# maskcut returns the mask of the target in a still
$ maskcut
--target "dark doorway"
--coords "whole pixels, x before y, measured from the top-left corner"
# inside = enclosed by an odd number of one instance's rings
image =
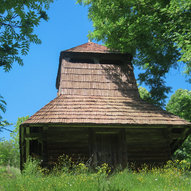
[[[97,165],[100,165],[104,163],[107,163],[109,166],[114,167],[119,163],[118,154],[118,149],[117,149],[119,144],[118,143],[118,135],[116,134],[96,134],[97,157]]]

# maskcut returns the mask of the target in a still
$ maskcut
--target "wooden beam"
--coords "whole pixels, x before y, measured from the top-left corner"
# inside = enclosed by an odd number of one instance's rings
[[[119,133],[115,132],[106,132],[102,131],[104,132],[95,132],[95,134],[99,134],[97,135],[102,134],[103,136],[103,134],[107,135],[116,134],[117,135]]]
[[[30,148],[30,141],[28,140],[26,140],[26,162],[29,158]],[[29,127],[26,127],[26,135],[27,137],[30,133],[30,131]]]
[[[183,128],[190,127],[190,125],[154,125],[155,124],[151,125],[147,124],[142,125],[138,125],[120,124],[91,124],[86,123],[82,124],[69,124],[71,123],[65,124],[56,124],[52,123],[52,124],[43,123],[41,124],[25,124],[22,126],[41,127],[61,127],[72,128],[70,127],[79,128],[111,128],[127,128],[139,129],[144,128],[148,129],[157,128],[155,129],[160,128],[158,129],[163,128],[171,127],[173,126],[173,128]]]
[[[26,134],[25,139],[26,140],[36,140],[39,139],[37,140],[42,139],[42,134],[40,133],[29,133],[31,134]]]

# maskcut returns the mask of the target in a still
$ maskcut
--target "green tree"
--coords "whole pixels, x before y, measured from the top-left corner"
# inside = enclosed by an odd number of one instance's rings
[[[12,166],[19,167],[20,163],[19,143],[19,128],[20,124],[29,118],[29,116],[25,116],[27,117],[22,117],[18,118],[17,123],[16,123],[14,131],[9,135],[11,135],[11,139],[9,140],[1,140],[0,143],[0,165],[4,165],[4,166],[8,165]]]
[[[166,106],[166,110],[187,120],[191,122],[191,91],[180,89],[178,89],[171,97],[169,101]]]
[[[5,120],[2,119],[2,117],[1,112],[5,113],[6,109],[6,102],[5,102],[3,97],[0,95],[0,132],[1,132],[3,128],[7,125],[9,125],[9,123]]]
[[[31,43],[40,44],[41,42],[37,35],[34,32],[34,28],[38,26],[41,20],[49,20],[46,12],[50,4],[54,0],[16,0],[18,1],[12,0],[0,0],[0,68],[4,68],[4,71],[8,71],[11,69],[14,62],[18,62],[19,65],[23,65],[23,60],[20,56],[27,55]],[[0,112],[6,111],[6,103],[1,95],[0,98]],[[1,112],[0,115],[0,132],[5,125],[9,125],[7,121],[2,119]]]
[[[157,106],[160,106],[160,103],[158,103],[153,99],[151,95],[146,88],[144,88],[140,86],[138,89],[139,93],[141,99],[149,103],[153,104]]]
[[[166,86],[165,81],[165,75],[172,68],[177,68],[179,63],[184,64],[185,66],[185,73],[189,76],[191,72],[191,24],[190,20],[191,16],[191,0],[161,0],[159,1],[153,0],[78,0],[77,2],[89,6],[89,18],[93,21],[94,31],[90,33],[89,37],[98,41],[102,41],[108,48],[130,53],[134,56],[133,63],[143,70],[143,72],[139,74],[139,79],[140,83],[144,82],[150,89],[150,92],[154,100],[164,106],[164,101],[171,88]]]
[[[0,165],[6,166],[8,165],[12,166],[19,167],[19,154],[18,150],[15,149],[13,144],[11,140],[1,140],[0,143]]]
[[[6,103],[1,95],[0,96],[0,110],[4,112],[6,111]]]
[[[167,111],[168,111],[185,119],[191,122],[191,91],[180,89],[178,89],[171,97],[166,107]],[[174,154],[174,157],[178,159],[186,159],[190,161],[191,163],[191,136],[188,136],[188,137],[181,146]]]
[[[37,27],[42,19],[47,20],[48,18],[46,11],[49,7],[49,4],[54,0],[26,0],[28,1],[20,0],[17,1],[13,0],[0,0],[0,58],[0,65],[5,71],[9,71],[11,68],[13,63],[17,61],[20,65],[24,65],[22,60],[21,55],[26,55],[29,50],[30,43],[38,44],[42,42],[40,40],[34,32],[34,28]]]
[[[15,146],[15,148],[19,150],[19,127],[23,122],[29,118],[29,116],[25,116],[27,117],[19,117],[15,126],[15,128],[11,134],[10,132],[10,135],[12,139],[11,139],[13,143]]]

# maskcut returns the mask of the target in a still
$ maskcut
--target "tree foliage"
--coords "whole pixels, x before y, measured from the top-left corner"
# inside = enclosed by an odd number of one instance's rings
[[[167,111],[168,111],[185,119],[191,122],[191,91],[180,89],[178,89],[171,97],[166,107]]]
[[[48,18],[46,11],[49,7],[49,4],[54,0],[21,0],[17,1],[13,0],[0,0],[0,58],[0,66],[6,71],[10,70],[14,62],[18,62],[18,64],[23,65],[23,61],[22,60],[21,55],[26,55],[29,50],[30,43],[38,44],[42,42],[40,40],[34,32],[34,28],[37,27],[42,19],[47,20]]]
[[[33,33],[36,26],[37,27],[42,19],[44,20],[48,20],[48,17],[46,11],[49,7],[49,4],[54,1],[52,0],[16,0],[18,1],[13,0],[0,0],[0,65],[5,71],[9,71],[11,69],[14,62],[18,62],[19,65],[23,65],[23,61],[21,57],[22,55],[26,55],[28,53],[29,49],[31,43],[39,44],[41,42],[37,35]],[[0,112],[6,111],[6,103],[0,94]],[[0,132],[4,126],[9,124],[7,121],[2,119],[1,113],[0,114]]]
[[[9,125],[9,123],[5,120],[2,119],[2,117],[1,112],[5,113],[6,109],[6,101],[5,103],[4,99],[0,94],[0,132],[1,132],[4,126]]]
[[[8,165],[12,166],[19,167],[19,151],[15,149],[13,144],[11,140],[2,140],[0,143],[0,165],[6,166]]]
[[[186,160],[190,162],[191,162],[191,138],[190,134],[187,138],[179,148],[175,151],[174,156],[173,154],[174,159],[182,160]]]
[[[180,60],[185,66],[185,73],[190,76],[191,72],[191,24],[190,20],[191,16],[191,1],[185,0],[120,0],[78,0],[77,2],[89,6],[89,18],[93,21],[94,31],[90,33],[89,38],[104,42],[108,48],[130,53],[134,56],[133,63],[143,70],[143,73],[139,73],[139,80],[149,86],[152,97],[156,102],[160,102],[162,106],[167,93],[172,89],[166,86],[165,81],[165,75],[172,68],[177,68]]]
[[[25,116],[27,117],[22,117],[18,118],[17,123],[16,123],[14,131],[9,135],[11,135],[11,139],[9,140],[0,140],[0,165],[4,165],[4,166],[8,165],[16,167],[19,167],[20,163],[19,143],[19,128],[20,124],[29,118],[29,116]]]
[[[19,127],[23,122],[29,118],[29,116],[25,116],[27,117],[19,117],[15,126],[15,128],[11,134],[10,135],[12,139],[13,143],[18,150],[19,148]]]
[[[0,96],[0,110],[3,112],[7,111],[6,110],[6,103],[1,95]]]
[[[138,89],[139,93],[141,99],[149,103],[153,104],[157,106],[160,106],[160,103],[156,102],[152,97],[150,93],[149,93],[147,89],[140,86]]]

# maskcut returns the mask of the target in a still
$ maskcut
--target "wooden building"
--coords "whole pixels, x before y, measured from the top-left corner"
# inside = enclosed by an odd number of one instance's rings
[[[99,165],[105,162],[114,167],[120,164],[125,167],[128,162],[145,163],[153,163],[164,162],[170,159],[172,154],[184,140],[190,132],[191,124],[184,120],[153,105],[147,103],[140,99],[135,79],[131,62],[132,57],[128,54],[122,54],[118,52],[111,52],[106,47],[90,42],[87,43],[62,52],[61,51],[56,84],[58,91],[57,97],[24,122],[20,127],[20,143],[21,169],[28,156],[37,156],[42,159],[45,166],[49,166],[56,161],[58,157],[64,153],[70,156],[75,160],[79,157],[86,161],[91,162],[91,165]]]

